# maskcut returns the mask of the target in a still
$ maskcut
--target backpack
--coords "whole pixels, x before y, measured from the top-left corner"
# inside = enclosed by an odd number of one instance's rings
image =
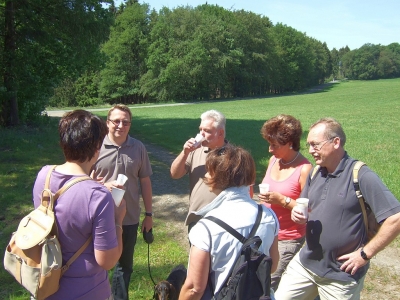
[[[17,231],[13,233],[4,255],[4,267],[14,278],[38,300],[44,299],[58,291],[60,278],[73,262],[83,251],[88,246],[92,239],[91,236],[83,245],[63,267],[61,247],[57,237],[58,229],[55,221],[54,204],[57,199],[73,185],[81,181],[92,179],[89,177],[82,177],[74,179],[67,183],[53,195],[49,187],[51,174],[56,166],[53,166],[48,172],[45,183],[45,187],[41,195],[41,205],[26,216],[20,222]]]
[[[266,300],[270,300],[271,274],[272,259],[262,252],[258,250],[262,242],[261,238],[254,235],[257,230],[261,220],[262,212],[262,207],[258,204],[258,212],[256,221],[250,233],[248,239],[224,222],[215,217],[209,216],[204,218],[216,223],[235,237],[243,244],[239,253],[239,255],[229,273],[217,296],[212,298],[216,300],[250,300],[254,299]],[[211,286],[211,290],[214,294],[214,290]],[[211,285],[210,280],[208,285]]]
[[[367,165],[361,161],[356,161],[353,168],[353,183],[356,195],[359,201],[362,210],[364,225],[366,230],[367,236],[367,241],[370,241],[376,234],[381,226],[376,220],[375,216],[372,210],[368,204],[365,200],[360,189],[358,178],[358,173],[362,166]],[[315,174],[316,174],[320,167],[318,164],[313,170],[311,176],[312,180]]]

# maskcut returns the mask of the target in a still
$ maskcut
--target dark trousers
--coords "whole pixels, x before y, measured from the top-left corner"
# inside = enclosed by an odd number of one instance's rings
[[[134,249],[137,239],[137,232],[139,223],[132,225],[123,225],[123,233],[122,237],[123,243],[123,250],[121,256],[114,269],[112,281],[112,293],[115,300],[129,300],[129,286],[131,275],[133,271],[133,263]]]

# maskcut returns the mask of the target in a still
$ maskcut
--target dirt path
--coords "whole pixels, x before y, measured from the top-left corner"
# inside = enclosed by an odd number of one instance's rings
[[[188,196],[189,190],[188,178],[185,175],[182,179],[175,180],[170,177],[169,168],[176,155],[168,152],[165,149],[153,144],[144,143],[151,159],[153,174],[151,177],[153,190],[153,209],[156,218],[163,220],[168,228],[170,228],[171,234],[174,238],[179,240],[182,246],[186,247],[188,251],[187,229],[184,223],[187,214],[189,198]]]
[[[171,231],[171,235],[180,242],[182,246],[188,249],[187,230],[184,222],[188,208],[188,178],[185,176],[178,180],[171,179],[169,172],[169,168],[176,155],[154,144],[144,143],[150,156],[153,170],[152,180],[153,190],[153,205],[156,218],[163,220],[165,224]],[[400,245],[399,240],[388,247],[371,260],[371,266],[365,281],[361,299],[371,300],[382,299],[400,299],[400,249],[395,245]]]

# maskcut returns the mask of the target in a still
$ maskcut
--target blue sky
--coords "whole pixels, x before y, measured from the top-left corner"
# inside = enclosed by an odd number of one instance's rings
[[[329,49],[338,49],[347,45],[352,50],[358,48],[367,43],[386,45],[395,42],[400,43],[400,0],[367,1],[355,0],[338,0],[334,1],[314,0],[266,0],[262,1],[252,0],[207,0],[208,4],[216,4],[227,9],[238,10],[242,9],[266,16],[275,24],[279,22],[292,27],[322,42],[326,42]],[[198,0],[139,0],[139,3],[148,3],[150,7],[159,10],[164,6],[171,8],[188,5],[194,7],[206,3],[206,1]],[[116,6],[123,0],[115,0]]]

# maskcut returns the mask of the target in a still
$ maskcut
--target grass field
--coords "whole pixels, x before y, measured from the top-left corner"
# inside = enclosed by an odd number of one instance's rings
[[[261,181],[269,157],[268,144],[260,136],[260,128],[267,119],[281,113],[290,114],[300,119],[303,125],[302,152],[313,162],[304,147],[309,126],[321,117],[331,116],[341,122],[347,135],[346,149],[350,155],[367,163],[381,178],[398,199],[400,199],[400,140],[398,136],[399,129],[400,93],[400,79],[373,81],[352,81],[335,84],[322,92],[297,95],[250,99],[235,99],[227,101],[213,101],[179,106],[141,107],[133,110],[133,119],[131,135],[163,147],[178,154],[186,140],[197,133],[200,120],[200,114],[209,109],[218,109],[227,116],[227,140],[250,150],[257,163],[257,182]],[[32,208],[31,193],[36,174],[43,165],[63,163],[63,156],[58,146],[57,117],[38,127],[24,127],[0,130],[0,248],[4,251],[11,232],[15,230],[20,219]],[[132,299],[150,299],[152,295],[152,284],[148,277],[147,264],[147,246],[142,239],[138,239],[135,270],[130,290]],[[152,273],[154,278],[164,278],[173,265],[187,261],[186,252],[175,242],[165,238],[163,256],[152,258]],[[2,267],[0,273],[0,299],[28,299],[27,294]],[[163,239],[164,232],[159,229],[159,239]],[[106,112],[97,113],[105,118]],[[157,228],[162,228],[162,224],[158,224]]]
[[[200,114],[209,109],[216,109],[224,113],[227,119],[227,139],[234,144],[240,145],[250,150],[257,164],[257,177],[258,181],[262,180],[269,155],[267,142],[261,138],[260,131],[261,127],[266,120],[278,114],[290,114],[301,120],[303,128],[302,152],[313,162],[305,147],[309,126],[320,118],[329,116],[337,119],[343,126],[347,136],[346,149],[351,156],[364,161],[375,171],[380,175],[386,185],[400,198],[399,174],[398,169],[400,158],[399,120],[400,106],[400,79],[392,80],[368,81],[354,81],[335,84],[323,92],[289,96],[272,97],[268,98],[205,102],[192,105],[133,109],[132,135],[162,146],[175,153],[179,153],[185,141],[197,133],[200,122]],[[106,112],[99,115],[106,116]]]

